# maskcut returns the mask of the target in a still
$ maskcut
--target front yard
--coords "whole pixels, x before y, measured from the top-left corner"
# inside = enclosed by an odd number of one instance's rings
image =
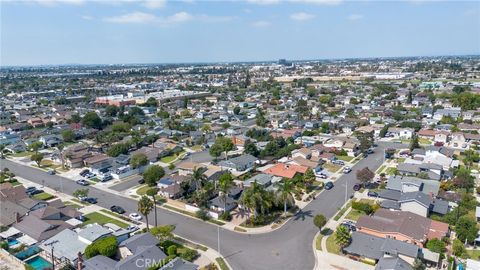
[[[333,164],[329,163],[325,163],[323,166],[323,168],[327,170],[332,173],[334,173],[338,171],[341,167],[340,165]]]
[[[166,163],[171,163],[177,159],[177,158],[181,158],[185,153],[185,151],[184,151],[180,152],[180,153],[167,156],[164,157],[160,159],[161,162]]]
[[[349,162],[354,159],[354,157],[346,156],[336,156],[337,159],[347,162]]]
[[[467,253],[471,259],[476,260],[480,260],[480,250],[476,249],[478,250],[467,250]]]
[[[128,224],[113,218],[107,216],[97,212],[93,212],[88,214],[84,216],[86,220],[82,223],[82,227],[83,226],[90,224],[97,223],[101,225],[108,223],[110,223],[114,224],[123,228],[127,228]]]
[[[33,195],[33,199],[41,200],[43,201],[47,201],[51,199],[55,198],[55,196],[51,194],[44,192],[41,193]]]
[[[332,253],[339,255],[341,252],[341,248],[335,241],[334,233],[327,238],[326,243],[327,252]]]

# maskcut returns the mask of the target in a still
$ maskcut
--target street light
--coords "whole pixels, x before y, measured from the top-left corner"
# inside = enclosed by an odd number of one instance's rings
[[[55,265],[54,248],[54,244],[59,242],[60,241],[56,240],[49,243],[46,243],[45,246],[51,246],[51,250],[52,266],[52,270],[55,270]]]

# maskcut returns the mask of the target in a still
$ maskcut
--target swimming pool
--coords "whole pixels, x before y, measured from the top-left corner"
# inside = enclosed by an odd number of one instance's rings
[[[24,260],[40,252],[41,250],[39,247],[34,245],[23,251],[16,253],[14,256],[21,260]]]
[[[43,258],[39,256],[37,256],[33,258],[25,262],[36,270],[42,270],[51,269],[53,265]]]
[[[8,242],[9,247],[15,246],[15,245],[19,244],[19,241],[16,239],[9,239]]]

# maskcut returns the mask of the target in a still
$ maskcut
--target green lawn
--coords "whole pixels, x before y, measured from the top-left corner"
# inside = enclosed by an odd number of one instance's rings
[[[319,234],[316,239],[315,245],[317,250],[321,250],[320,251],[322,250],[321,243],[324,236],[321,234]]]
[[[432,144],[432,141],[428,139],[424,138],[420,138],[418,139],[419,143],[420,144],[424,144],[428,145]]]
[[[336,156],[337,159],[347,162],[349,162],[354,159],[354,157],[346,156]]]
[[[146,193],[151,187],[147,185],[143,185],[143,186],[137,189],[136,192],[137,194],[141,196],[146,194]]]
[[[394,175],[396,171],[396,168],[394,167],[391,167],[387,168],[387,169],[385,173],[387,174],[385,175]]]
[[[467,253],[471,259],[476,260],[480,260],[480,250],[478,249],[476,250],[467,250]]]
[[[66,204],[64,205],[70,206],[76,209],[82,208],[83,206],[78,204],[71,201],[67,201],[63,203]]]
[[[35,152],[28,151],[24,151],[26,152],[21,152],[13,154],[12,156],[15,157],[26,157],[31,155]]]
[[[352,202],[350,200],[345,207],[340,210],[334,218],[335,221],[338,221],[341,217],[347,210],[347,209],[351,207]]]
[[[376,173],[380,174],[385,168],[387,166],[383,165],[378,169],[377,169]]]
[[[201,151],[203,149],[201,145],[194,145],[196,146],[192,146],[191,149],[195,151]]]
[[[38,200],[47,201],[51,199],[55,198],[55,196],[51,194],[44,192],[37,194],[33,196],[33,198]]]
[[[182,157],[185,153],[185,151],[180,152],[178,155],[171,155],[161,158],[161,160],[160,161],[164,163],[170,163],[177,159],[178,158]]]
[[[127,228],[128,224],[113,218],[107,216],[97,212],[93,212],[84,216],[86,220],[82,223],[82,227],[88,224],[97,223],[101,225],[108,223],[111,223],[119,226],[123,228]]]
[[[360,217],[365,215],[365,213],[364,212],[353,209],[351,209],[351,211],[346,215],[345,219],[351,220],[353,221],[357,221]]]
[[[220,267],[221,270],[229,270],[229,268],[223,259],[224,258],[218,257],[217,256],[216,261]]]
[[[334,238],[334,233],[327,238],[326,243],[327,252],[336,254],[340,254],[341,253],[341,249],[339,245],[337,245]]]
[[[406,159],[404,158],[399,158],[397,159],[397,163],[401,164],[399,163],[404,163]]]
[[[341,166],[329,163],[325,163],[323,166],[324,168],[333,173],[337,172],[341,167]]]

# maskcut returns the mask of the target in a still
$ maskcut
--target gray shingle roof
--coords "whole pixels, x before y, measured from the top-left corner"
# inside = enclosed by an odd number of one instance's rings
[[[402,191],[402,184],[409,184],[418,186],[423,193],[428,194],[437,195],[440,186],[440,182],[435,180],[416,178],[418,177],[398,176],[390,176],[386,188],[392,190]]]
[[[378,262],[375,268],[375,270],[412,270],[413,268],[407,262],[400,258],[396,257],[382,257]]]
[[[354,254],[362,256],[373,259],[378,259],[383,258],[384,254],[399,255],[399,254],[414,258],[416,258],[418,254],[418,246],[400,241],[390,238],[382,238],[374,236],[359,232],[352,232],[351,243],[348,247],[344,248],[347,253]]]
[[[158,244],[159,240],[150,233],[148,231],[147,233],[141,234],[137,234],[128,239],[124,240],[119,246],[128,248],[132,253],[136,253],[137,248],[143,246],[153,246]]]
[[[159,269],[162,270],[195,270],[199,267],[198,266],[183,259],[179,257],[177,257],[161,268]]]
[[[402,193],[400,198],[399,203],[403,203],[408,202],[415,201],[419,203],[425,207],[428,208],[430,207],[431,199],[429,196],[419,191],[415,192],[410,192]]]

